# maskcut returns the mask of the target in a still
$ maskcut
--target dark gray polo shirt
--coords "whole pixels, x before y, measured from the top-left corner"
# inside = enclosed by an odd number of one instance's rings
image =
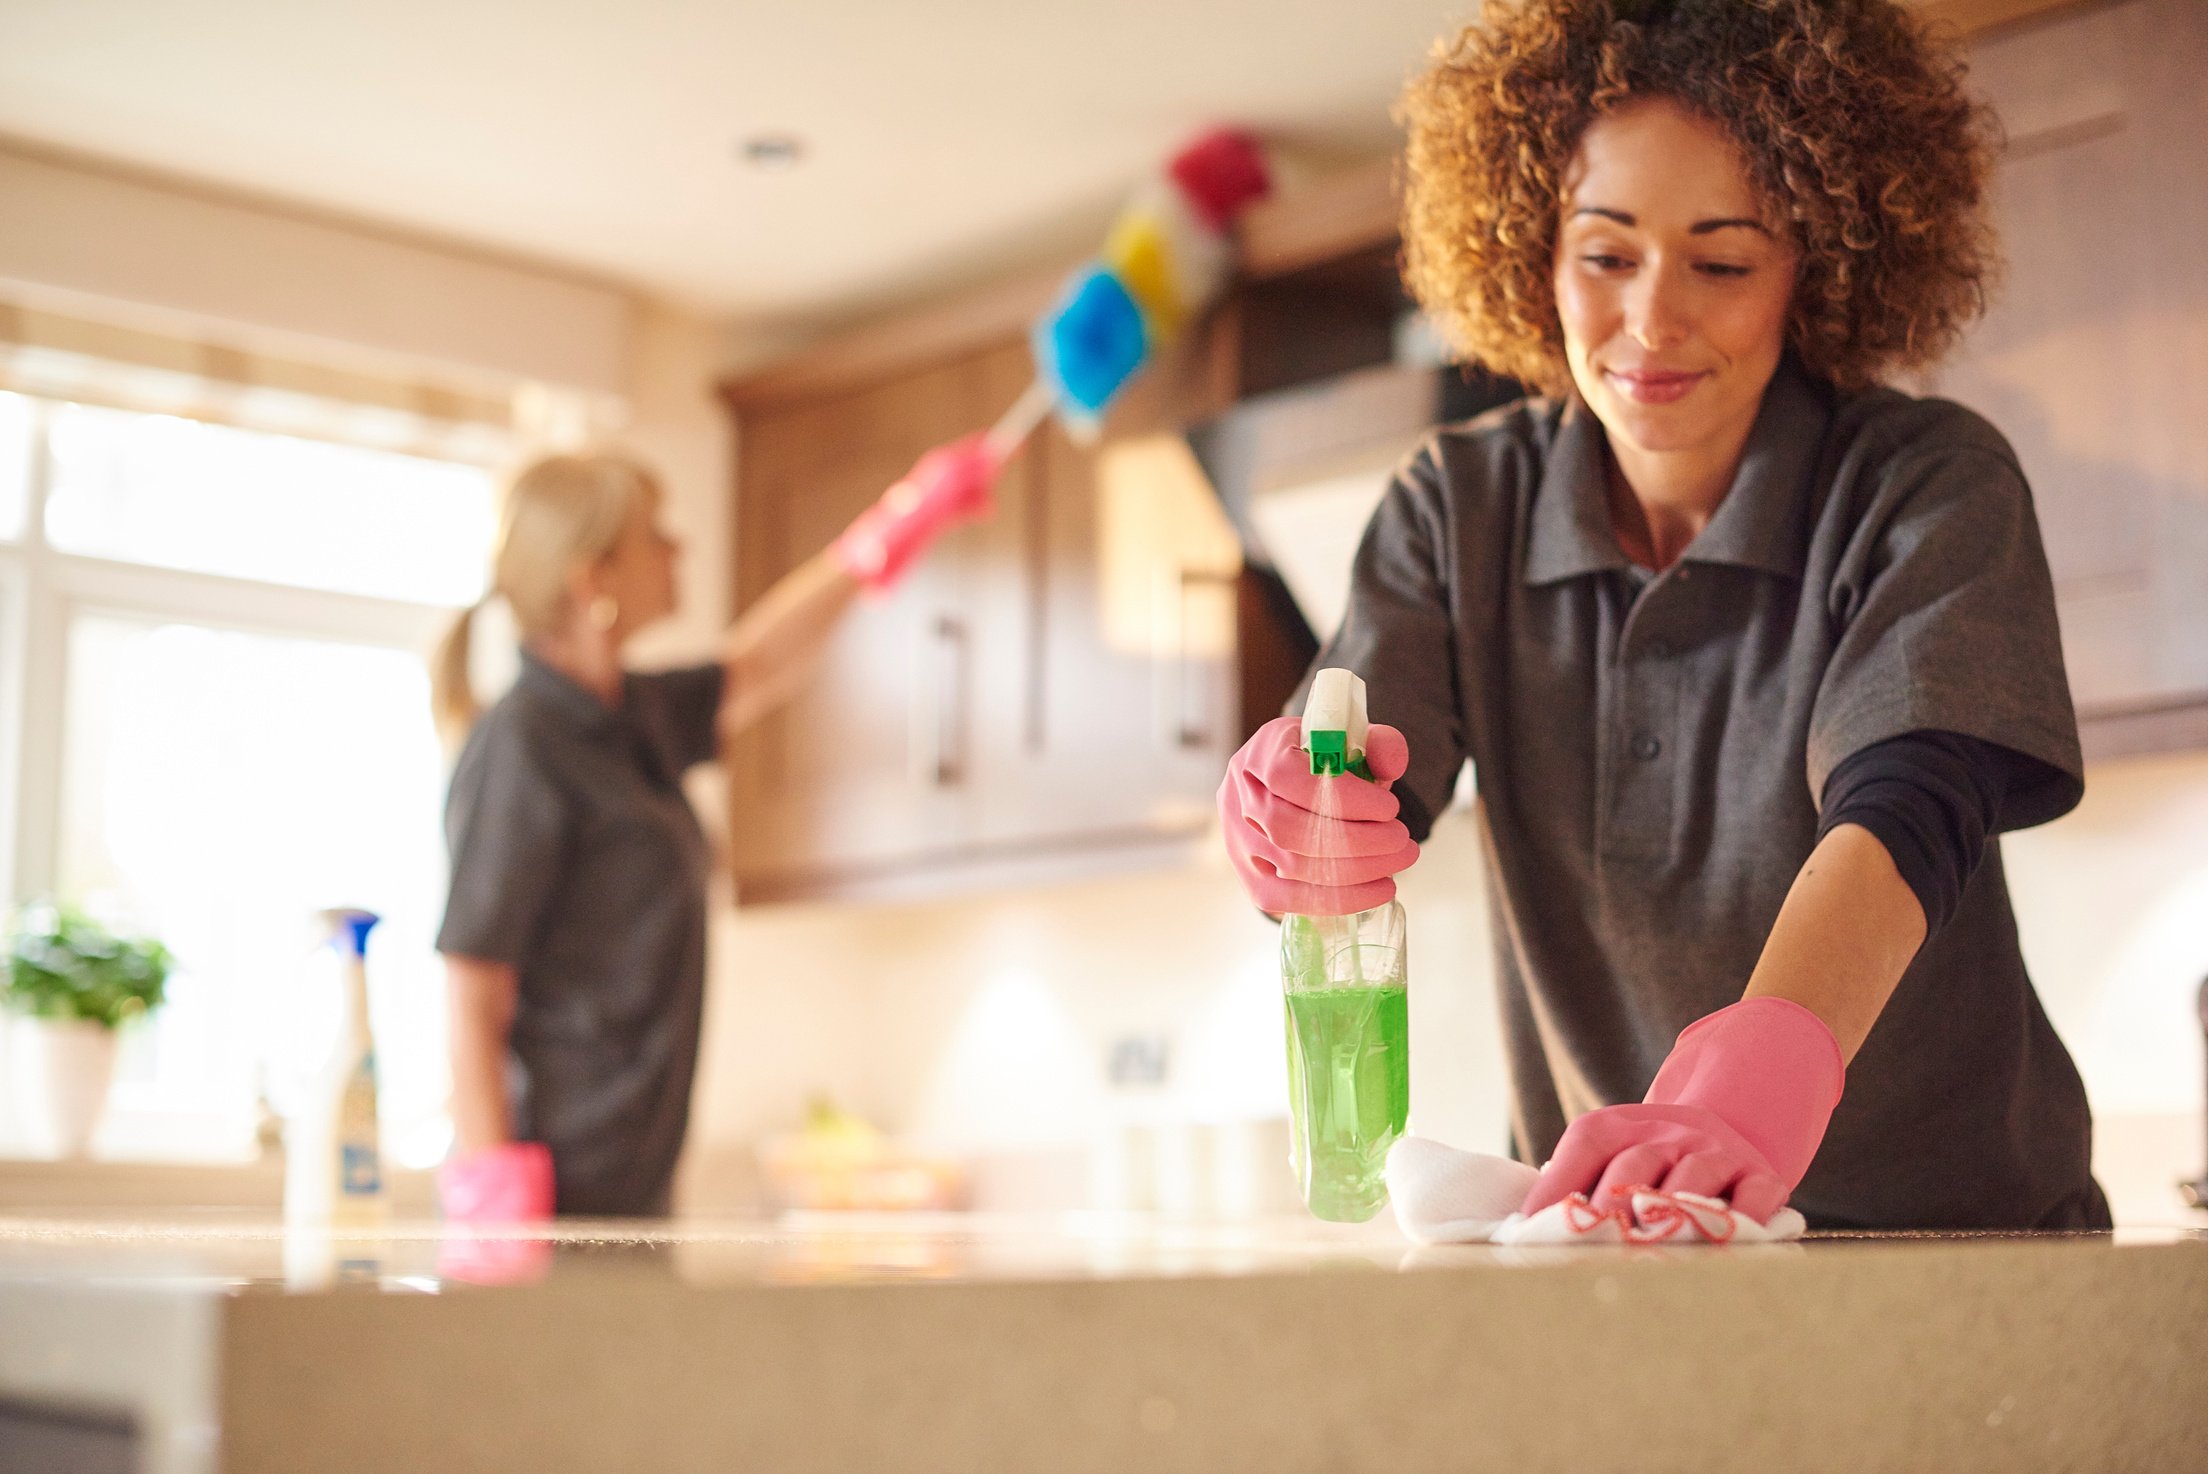
[[[627,676],[621,709],[611,709],[571,680],[524,653],[519,679],[473,728],[453,774],[446,810],[452,880],[438,950],[512,964],[520,979],[508,1074],[516,1137],[547,1143],[554,1157],[559,1211],[587,1215],[662,1215],[685,1132],[700,1031],[704,982],[708,845],[679,785],[684,770],[716,754],[715,719],[724,683],[721,665]]]
[[[1475,764],[1520,1156],[1545,1161],[1570,1119],[1594,1107],[1640,1100],[1680,1030],[1741,996],[1789,887],[1812,849],[1825,777],[1850,753],[1916,729],[1962,732],[2035,759],[2007,800],[2002,827],[2028,827],[2066,812],[2082,794],[2081,762],[2047,570],[2027,487],[2012,451],[1993,428],[1962,406],[1880,390],[1846,396],[1804,374],[1790,357],[1772,381],[1729,494],[1678,563],[1658,576],[1632,566],[1617,545],[1604,496],[1604,431],[1583,403],[1529,400],[1437,434],[1401,469],[1361,544],[1345,624],[1320,658],[1366,678],[1372,717],[1408,734],[1412,766],[1398,787],[1412,831],[1422,838],[1467,757]],[[1795,1203],[1816,1226],[2060,1226],[2094,1216],[2087,1108],[2080,1080],[2025,975],[1997,844],[1989,846],[1951,921],[1916,957],[1848,1072],[1845,1094]]]

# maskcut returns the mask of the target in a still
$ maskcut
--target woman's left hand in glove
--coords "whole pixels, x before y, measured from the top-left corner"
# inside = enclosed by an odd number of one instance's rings
[[[1523,1205],[1528,1216],[1580,1192],[1601,1210],[1629,1207],[1633,1188],[1689,1193],[1728,1200],[1737,1212],[1762,1223],[1783,1206],[1810,1166],[1842,1090],[1845,1072],[1841,1049],[1829,1028],[1812,1011],[1789,1000],[1767,996],[1742,1000],[1684,1029],[1641,1104],[1600,1108],[1573,1120]]]

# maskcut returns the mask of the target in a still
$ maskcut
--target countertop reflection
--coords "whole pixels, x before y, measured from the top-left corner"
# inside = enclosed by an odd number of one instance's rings
[[[1386,1213],[1366,1225],[1339,1225],[1296,1216],[1226,1223],[1188,1223],[1124,1214],[803,1213],[770,1220],[563,1220],[553,1224],[478,1227],[417,1220],[338,1230],[291,1227],[265,1215],[231,1210],[166,1210],[154,1215],[117,1211],[0,1216],[0,1280],[92,1283],[113,1287],[241,1294],[359,1290],[411,1295],[618,1273],[700,1286],[1115,1279],[1412,1271],[1419,1269],[1587,1264],[1595,1259],[1769,1259],[1854,1249],[2026,1241],[2064,1244],[2082,1251],[2116,1246],[2208,1241],[2208,1230],[2175,1226],[2119,1230],[2117,1234],[1817,1233],[1798,1244],[1706,1248],[1506,1249],[1477,1245],[1421,1247],[1404,1238]]]

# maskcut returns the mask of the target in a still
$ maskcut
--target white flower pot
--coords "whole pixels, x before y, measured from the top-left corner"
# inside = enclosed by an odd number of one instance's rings
[[[33,1149],[54,1157],[79,1158],[85,1156],[104,1113],[114,1069],[116,1042],[114,1031],[88,1020],[52,1020],[17,1016],[9,1021],[12,1074],[17,1084],[17,1106]]]

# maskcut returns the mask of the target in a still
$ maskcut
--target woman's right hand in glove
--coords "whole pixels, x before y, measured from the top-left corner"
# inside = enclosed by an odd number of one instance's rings
[[[1267,723],[1233,756],[1217,797],[1228,854],[1250,897],[1262,909],[1273,914],[1350,915],[1385,903],[1395,897],[1395,875],[1417,860],[1418,848],[1398,816],[1400,804],[1388,787],[1408,769],[1408,742],[1399,730],[1375,723],[1368,730],[1365,760],[1375,778],[1314,775],[1301,744],[1301,722],[1287,715]]]

